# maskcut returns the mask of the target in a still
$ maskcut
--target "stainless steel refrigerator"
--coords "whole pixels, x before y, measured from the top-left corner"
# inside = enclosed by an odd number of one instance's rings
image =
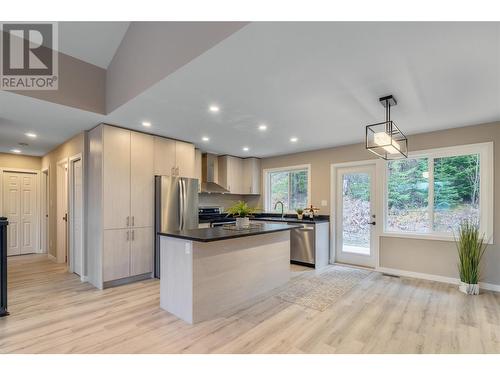
[[[156,234],[155,247],[155,277],[160,278],[160,262],[159,239],[158,232],[164,232],[198,228],[198,202],[199,180],[190,178],[163,176],[155,176],[155,229]]]

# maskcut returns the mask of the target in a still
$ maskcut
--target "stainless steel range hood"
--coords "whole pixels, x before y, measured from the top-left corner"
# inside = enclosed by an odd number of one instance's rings
[[[218,169],[218,162],[217,155],[206,153],[202,155],[202,172],[201,193],[230,193],[227,189],[217,183]]]

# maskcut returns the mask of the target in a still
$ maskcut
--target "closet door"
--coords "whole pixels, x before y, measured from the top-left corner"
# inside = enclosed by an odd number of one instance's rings
[[[37,191],[36,174],[22,173],[24,174],[20,174],[21,180],[21,195],[20,199],[21,205],[21,221],[22,225],[21,234],[21,254],[28,254],[36,252],[36,241],[38,221],[37,206],[37,197],[38,193]]]
[[[136,228],[131,230],[130,255],[130,275],[133,276],[153,272],[153,227],[148,227],[146,228]]]
[[[127,229],[104,230],[103,239],[103,282],[124,278],[130,276],[130,254],[131,232],[128,228]]]
[[[153,227],[154,195],[154,141],[152,136],[140,133],[132,132],[131,135],[131,182],[130,186],[131,192],[131,212],[130,227]]]
[[[21,176],[17,173],[4,172],[3,179],[3,214],[7,217],[9,224],[7,227],[7,255],[21,255],[21,236],[22,226],[21,203]]]
[[[103,133],[104,142],[103,149],[103,222],[104,229],[110,229],[127,228],[130,223],[130,140],[131,136],[130,131],[114,127],[104,126]]]

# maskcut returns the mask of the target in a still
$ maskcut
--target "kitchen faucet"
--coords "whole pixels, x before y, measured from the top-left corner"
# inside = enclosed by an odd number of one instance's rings
[[[277,201],[275,204],[274,209],[275,211],[279,203],[280,205],[281,203],[281,218],[284,219],[284,203],[281,201]]]

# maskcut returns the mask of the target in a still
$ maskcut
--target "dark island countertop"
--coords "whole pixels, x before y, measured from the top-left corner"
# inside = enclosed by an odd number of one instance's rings
[[[250,229],[237,230],[233,228],[230,229],[226,227],[222,226],[210,228],[204,228],[180,230],[165,232],[158,232],[159,235],[176,238],[199,242],[209,242],[225,240],[271,233],[285,231],[301,227],[300,225],[279,223],[259,223],[256,225],[252,225]]]
[[[281,217],[281,214],[271,213],[259,213],[252,216],[249,220],[256,221],[268,221],[280,223],[314,224],[322,223],[331,221],[328,215],[323,215],[315,216],[314,219],[310,219],[304,216],[304,218],[300,220],[297,217],[297,215],[286,214],[284,218]],[[230,220],[235,219],[231,216],[226,214],[222,214],[209,217],[200,217],[199,222],[202,223],[209,223]]]

